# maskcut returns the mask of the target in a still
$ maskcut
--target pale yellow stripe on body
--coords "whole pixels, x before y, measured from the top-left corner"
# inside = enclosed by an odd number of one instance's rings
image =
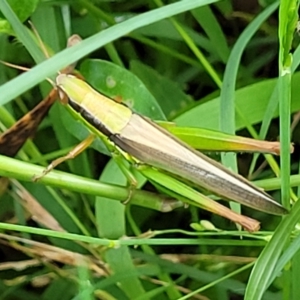
[[[91,91],[85,95],[85,97],[81,104],[82,108],[90,113],[96,119],[105,125],[106,128],[113,134],[117,133],[121,133],[124,127],[126,127],[131,118],[132,112],[129,108],[112,100],[105,96],[100,94],[91,88]]]
[[[87,112],[106,127],[113,134],[117,133],[121,133],[123,129],[128,123],[131,117],[132,113],[130,109],[125,106],[114,101],[105,96],[100,94],[85,82],[71,75],[60,74],[57,78],[57,85],[65,92],[68,97],[80,107]]]

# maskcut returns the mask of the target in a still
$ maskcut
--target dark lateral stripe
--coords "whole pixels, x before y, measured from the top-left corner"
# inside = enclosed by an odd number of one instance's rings
[[[109,128],[105,127],[103,123],[88,111],[83,107],[79,105],[75,102],[70,99],[69,100],[69,105],[78,113],[92,126],[101,132],[108,137],[109,137],[113,134],[107,129]]]

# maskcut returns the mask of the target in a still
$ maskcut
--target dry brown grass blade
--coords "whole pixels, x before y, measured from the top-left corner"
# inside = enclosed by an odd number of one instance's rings
[[[14,270],[19,271],[25,270],[28,268],[35,267],[41,265],[41,261],[37,259],[31,259],[27,260],[19,261],[15,261],[0,263],[0,271]]]
[[[52,261],[74,266],[83,266],[88,268],[97,274],[97,276],[108,276],[107,266],[103,262],[93,258],[93,257],[74,252],[60,248],[55,246],[49,245],[42,243],[23,238],[0,233],[0,239],[10,242],[9,245],[10,246],[17,250],[24,252],[24,253],[33,257],[39,257],[41,260]],[[26,246],[19,244],[21,243],[25,244]]]
[[[18,199],[24,208],[30,213],[33,220],[47,228],[57,231],[63,232],[65,231],[60,225],[54,217],[29,193],[19,182],[15,180],[11,180],[12,183],[15,191],[18,196]]]
[[[48,112],[50,108],[58,96],[57,90],[52,89],[48,96],[44,99],[33,109],[25,115],[19,120],[10,128],[3,133],[0,137],[0,154],[5,155],[10,157],[14,157],[20,149],[23,146],[27,139],[33,136],[37,128]]]

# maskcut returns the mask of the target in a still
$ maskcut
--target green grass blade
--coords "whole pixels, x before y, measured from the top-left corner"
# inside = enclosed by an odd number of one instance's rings
[[[54,73],[68,65],[69,65],[95,50],[137,29],[163,19],[189,10],[201,6],[216,2],[216,0],[183,0],[142,14],[115,25],[105,30],[86,39],[79,44],[63,51],[57,54],[53,57],[7,83],[0,88],[0,92],[1,96],[0,105],[4,104],[16,97]],[[2,0],[0,3],[0,9],[2,10],[6,8],[6,3]],[[14,88],[18,85],[18,89]]]

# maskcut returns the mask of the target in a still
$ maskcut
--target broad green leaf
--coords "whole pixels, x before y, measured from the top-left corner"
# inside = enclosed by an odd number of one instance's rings
[[[12,9],[17,16],[21,22],[23,22],[30,17],[35,10],[39,2],[39,0],[7,0]],[[6,33],[14,36],[14,32],[8,21],[6,20],[1,11],[0,12],[0,32]]]
[[[155,70],[141,63],[140,61],[135,60],[130,62],[130,69],[135,75],[139,77],[148,89],[154,96],[157,100],[168,119],[172,119],[178,112],[182,110],[192,103],[192,100],[190,96],[186,95],[178,84],[160,74]]]
[[[277,79],[268,79],[247,86],[239,89],[235,93],[236,104],[241,112],[246,115],[249,122],[254,125],[262,121],[268,102],[276,83]],[[217,97],[202,104],[201,102],[195,107],[179,116],[175,121],[180,126],[199,127],[217,130],[219,129],[219,115],[220,103],[219,105],[220,98]],[[293,75],[292,79],[291,88],[292,92],[291,107],[292,112],[298,111],[300,108],[300,103],[298,97],[300,93],[300,87],[299,83],[300,79],[300,73],[298,72]],[[236,130],[239,130],[245,127],[243,120],[236,116]],[[275,111],[274,118],[278,116],[278,110]]]
[[[150,93],[140,79],[130,72],[110,62],[103,60],[87,60],[81,65],[80,70],[87,82],[103,94],[116,100],[124,103],[129,107],[153,119],[158,119],[162,120],[165,119],[162,111],[156,100]]]

